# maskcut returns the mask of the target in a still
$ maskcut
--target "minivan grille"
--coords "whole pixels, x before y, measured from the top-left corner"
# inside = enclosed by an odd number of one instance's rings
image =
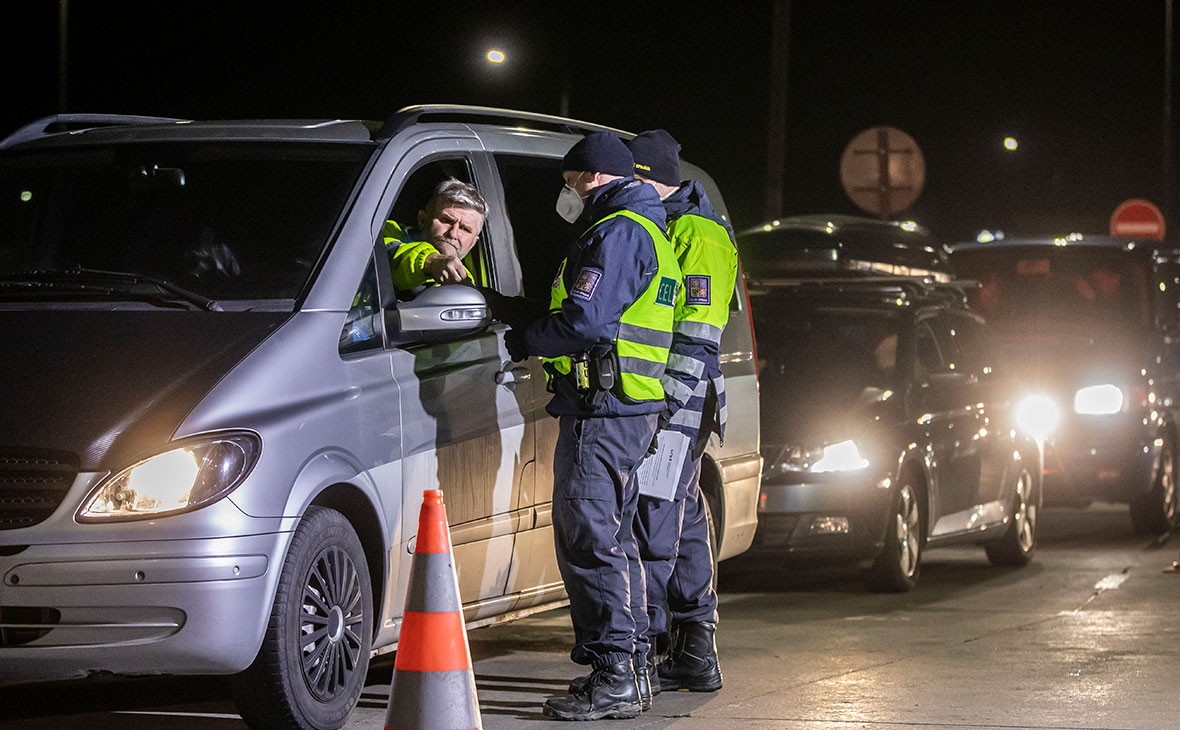
[[[13,529],[34,525],[48,518],[61,503],[74,480],[79,468],[78,457],[68,452],[9,447],[0,447],[0,530]]]

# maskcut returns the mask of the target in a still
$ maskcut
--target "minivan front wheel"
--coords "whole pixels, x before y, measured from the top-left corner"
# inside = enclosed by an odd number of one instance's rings
[[[1161,446],[1159,460],[1150,491],[1132,501],[1130,505],[1130,514],[1134,530],[1141,534],[1157,534],[1174,531],[1177,527],[1180,502],[1178,497],[1176,481],[1175,445],[1171,437],[1165,437]]]
[[[923,545],[923,535],[919,493],[909,481],[904,481],[894,493],[890,518],[883,547],[872,566],[863,577],[870,590],[880,592],[906,592],[912,590],[917,582]]]
[[[295,532],[282,570],[264,640],[255,661],[232,682],[236,704],[243,719],[251,728],[299,728],[303,730],[334,730],[343,726],[361,694],[368,666],[372,633],[372,592],[365,555],[355,531],[343,515],[332,509],[310,506]]]

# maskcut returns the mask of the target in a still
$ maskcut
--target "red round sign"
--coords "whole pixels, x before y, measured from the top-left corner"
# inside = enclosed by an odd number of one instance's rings
[[[1166,228],[1163,215],[1159,209],[1149,201],[1142,199],[1132,199],[1124,202],[1117,207],[1110,220],[1110,232],[1112,236],[1135,237],[1133,238],[1163,240]]]

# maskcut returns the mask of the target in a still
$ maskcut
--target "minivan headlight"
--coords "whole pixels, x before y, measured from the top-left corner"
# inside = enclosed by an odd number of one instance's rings
[[[1075,413],[1087,415],[1107,415],[1121,412],[1124,402],[1124,395],[1122,389],[1112,384],[1100,384],[1079,389],[1075,394],[1074,403]]]
[[[233,434],[194,440],[179,447],[146,459],[122,470],[103,482],[91,492],[77,513],[77,520],[84,522],[105,522],[152,518],[191,511],[207,505],[227,495],[245,479],[256,462],[261,449],[259,438],[251,434]]]

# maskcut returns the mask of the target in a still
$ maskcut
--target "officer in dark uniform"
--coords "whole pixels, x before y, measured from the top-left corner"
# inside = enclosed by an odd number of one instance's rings
[[[547,315],[506,333],[505,342],[514,361],[533,354],[544,357],[550,390],[555,394],[546,409],[561,421],[554,459],[553,515],[558,563],[569,598],[576,642],[570,658],[591,667],[591,674],[573,681],[570,694],[549,699],[543,709],[547,716],[568,720],[635,717],[642,709],[642,696],[635,669],[646,669],[646,600],[633,527],[638,498],[633,470],[652,442],[665,399],[661,383],[672,338],[673,315],[680,274],[664,232],[664,209],[652,187],[633,179],[633,160],[626,146],[611,133],[597,132],[576,143],[563,159],[564,186],[557,204],[558,213],[582,231],[555,276]],[[641,677],[650,706],[645,671]]]
[[[738,255],[732,228],[713,208],[702,186],[697,181],[680,182],[679,145],[666,131],[659,129],[642,133],[627,143],[634,156],[636,176],[651,185],[661,197],[667,216],[667,233],[685,279],[677,300],[673,342],[664,381],[669,419],[667,430],[688,436],[690,445],[675,496],[671,501],[640,495],[636,533],[645,570],[650,644],[654,647],[660,634],[670,630],[669,656],[659,664],[650,680],[653,695],[664,689],[715,691],[723,685],[714,642],[717,611],[711,548],[700,485],[701,459],[709,437],[714,431],[723,439],[726,412],[724,384],[719,363],[721,333],[728,319],[738,268]]]

